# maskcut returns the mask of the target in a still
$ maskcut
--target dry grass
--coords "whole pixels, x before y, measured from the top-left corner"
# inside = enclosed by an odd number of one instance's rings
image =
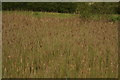
[[[24,78],[67,78],[65,77],[72,78],[117,78],[118,76],[118,38],[117,23],[108,22],[100,21],[84,21],[76,17],[68,18],[43,17],[39,17],[39,18],[28,15],[21,14],[15,13],[4,13],[3,11],[3,25],[2,23],[3,29],[3,41],[3,69],[2,67],[3,73],[3,77],[6,78],[19,78],[17,77]]]

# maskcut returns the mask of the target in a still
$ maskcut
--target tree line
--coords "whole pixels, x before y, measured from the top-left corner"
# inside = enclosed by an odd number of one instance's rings
[[[2,10],[20,10],[35,11],[49,12],[53,12],[66,13],[75,13],[86,14],[87,16],[88,12],[90,14],[96,14],[94,13],[99,14],[120,14],[120,2],[3,2],[2,5]]]

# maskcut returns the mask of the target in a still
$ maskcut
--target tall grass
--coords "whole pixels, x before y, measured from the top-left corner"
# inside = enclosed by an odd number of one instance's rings
[[[118,76],[118,43],[118,32],[117,27],[118,27],[117,23],[108,22],[108,21],[105,22],[101,20],[102,21],[84,21],[78,17],[75,16],[67,18],[51,17],[46,16],[42,17],[35,17],[32,15],[28,15],[16,12],[8,13],[10,12],[3,12],[2,20],[3,31],[2,36],[3,34],[3,69],[2,67],[3,73],[3,78],[117,78]],[[44,15],[42,12],[41,16]],[[54,14],[55,16],[58,14]]]

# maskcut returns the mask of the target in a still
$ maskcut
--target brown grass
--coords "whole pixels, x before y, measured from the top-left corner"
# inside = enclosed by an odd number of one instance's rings
[[[14,13],[3,13],[2,22],[3,30],[2,34],[3,38],[2,37],[3,45],[3,77],[6,78],[19,78],[17,77],[24,78],[67,78],[117,78],[118,76],[118,38],[117,23],[114,23],[106,21],[84,21],[76,17],[69,18],[41,17],[37,18],[29,15],[19,14],[12,12]]]

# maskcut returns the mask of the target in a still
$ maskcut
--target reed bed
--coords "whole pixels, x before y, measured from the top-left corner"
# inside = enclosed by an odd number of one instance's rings
[[[3,11],[2,22],[2,46],[3,44],[2,50],[3,52],[2,57],[3,61],[2,72],[3,78],[117,78],[118,76],[118,32],[117,27],[118,29],[118,23],[115,23],[107,21],[95,21],[83,20],[78,17],[61,18],[57,17],[36,17],[29,15],[19,14],[15,12],[11,13],[4,13]]]

